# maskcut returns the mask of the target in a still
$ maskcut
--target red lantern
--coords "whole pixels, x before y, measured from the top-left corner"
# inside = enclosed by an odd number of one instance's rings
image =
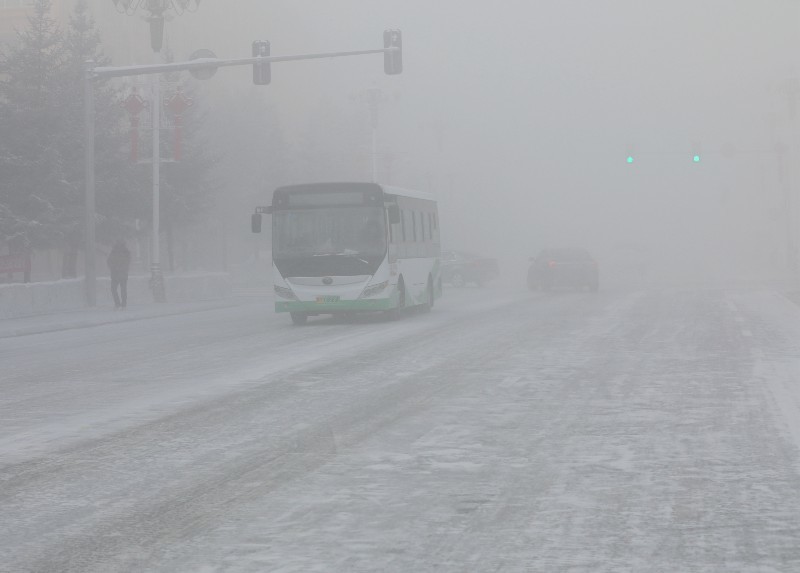
[[[182,138],[183,114],[188,108],[192,106],[193,102],[190,98],[186,98],[179,87],[175,94],[167,101],[165,106],[168,111],[173,114],[174,118],[175,133],[174,134],[175,139],[174,144],[174,157],[175,161],[180,161],[182,153]]]
[[[135,87],[132,92],[122,103],[122,107],[125,108],[131,117],[131,161],[136,162],[138,159],[139,121],[139,116],[142,111],[148,107],[147,103],[139,96]]]

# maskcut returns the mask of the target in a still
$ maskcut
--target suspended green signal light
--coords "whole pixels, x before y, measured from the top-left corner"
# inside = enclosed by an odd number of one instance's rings
[[[631,155],[629,155],[626,160],[628,164],[633,164],[634,162],[634,157]]]
[[[695,154],[692,159],[694,163],[700,163],[701,161],[701,157],[699,154]]]

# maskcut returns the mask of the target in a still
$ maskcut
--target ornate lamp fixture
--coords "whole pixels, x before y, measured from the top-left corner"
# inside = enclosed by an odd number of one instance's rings
[[[188,12],[194,12],[199,8],[200,0],[112,0],[118,12],[132,16],[141,9],[147,11],[148,15],[145,19],[149,22],[151,35],[151,47],[156,52],[160,52],[163,45],[163,40],[165,13],[173,11],[178,15]]]

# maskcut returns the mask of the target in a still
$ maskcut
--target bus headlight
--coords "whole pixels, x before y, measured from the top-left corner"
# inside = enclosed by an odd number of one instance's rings
[[[359,298],[367,298],[379,294],[387,288],[388,284],[388,280],[380,283],[376,284],[366,287],[362,293]]]
[[[294,292],[289,288],[275,285],[274,290],[277,295],[282,298],[290,300],[298,300],[298,299]]]

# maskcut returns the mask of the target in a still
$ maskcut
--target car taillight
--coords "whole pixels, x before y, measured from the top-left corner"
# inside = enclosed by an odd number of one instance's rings
[[[555,261],[549,261],[548,263],[548,267],[553,268],[554,268],[557,266],[557,262]]]

